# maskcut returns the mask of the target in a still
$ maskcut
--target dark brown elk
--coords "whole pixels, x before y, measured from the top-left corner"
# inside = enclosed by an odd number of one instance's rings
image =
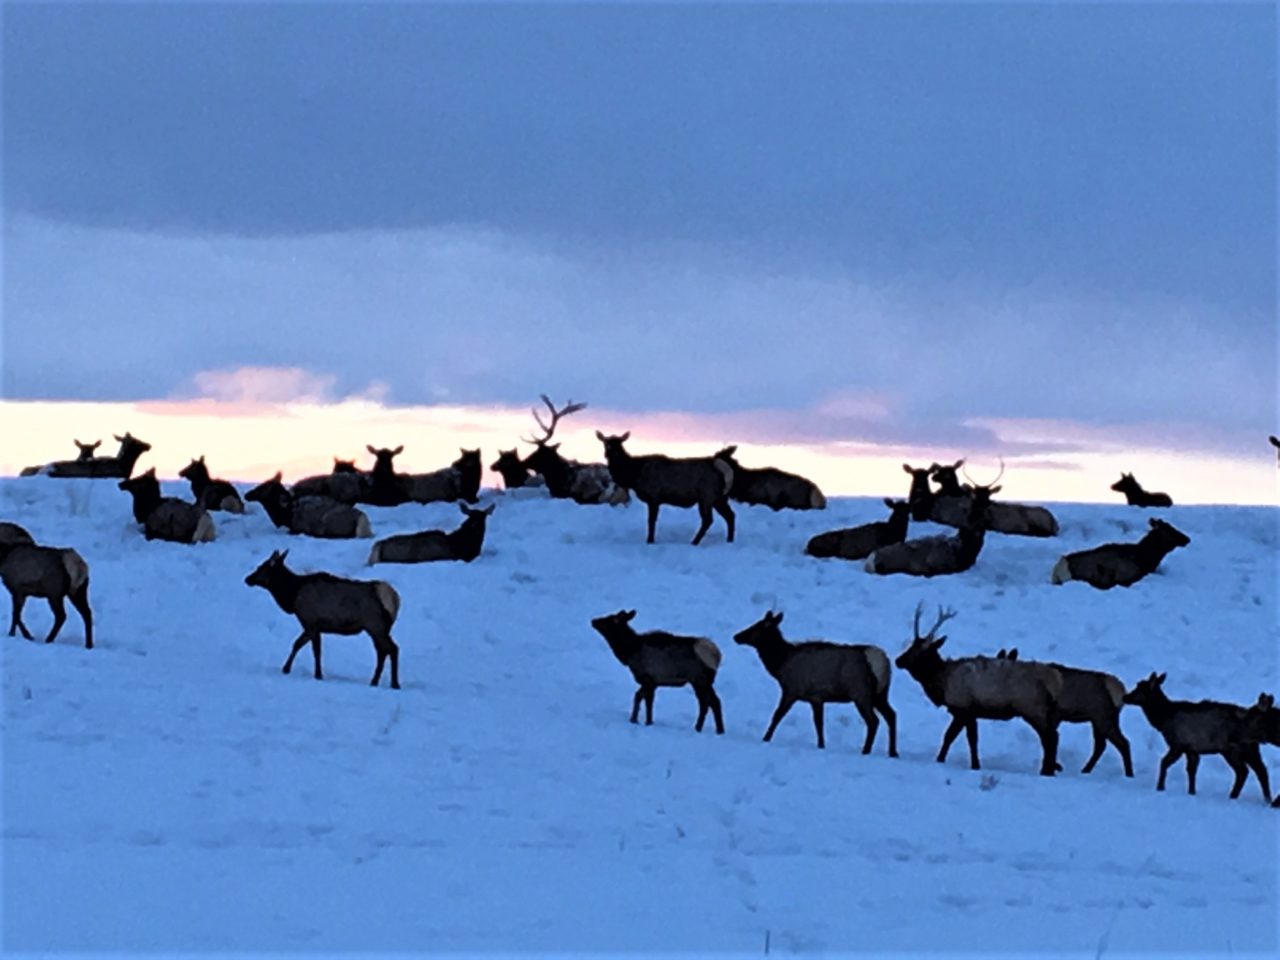
[[[938,486],[936,495],[942,497],[963,497],[967,495],[967,490],[959,481],[958,472],[965,462],[963,458],[949,465],[936,463],[932,464],[929,470],[930,477]]]
[[[118,482],[118,488],[131,494],[135,520],[143,525],[145,538],[149,540],[160,540],[189,544],[208,542],[215,539],[216,528],[212,519],[203,507],[175,498],[162,496],[154,467],[143,474]]]
[[[490,465],[490,469],[501,474],[506,489],[520,489],[529,484],[533,476],[529,466],[521,458],[516,448],[509,451],[499,451],[498,459]]]
[[[281,610],[297,617],[303,631],[295,642],[281,670],[286,674],[290,673],[295,657],[306,644],[311,643],[314,661],[314,677],[319,680],[323,678],[321,666],[321,638],[324,633],[352,636],[363,632],[369,634],[378,658],[370,684],[377,687],[386,661],[390,660],[390,687],[398,690],[398,647],[390,635],[400,607],[400,597],[391,585],[383,581],[357,581],[326,573],[298,574],[288,569],[285,563],[287,551],[275,552],[245,579],[246,586],[266,588]]]
[[[1051,512],[1044,507],[992,501],[987,509],[985,525],[987,531],[1010,535],[1041,537],[1056,536],[1059,532],[1059,524]],[[940,487],[932,499],[929,519],[933,522],[956,527],[963,526],[968,515],[971,492],[976,485],[966,473],[967,484],[960,485],[956,472],[964,464],[962,459],[953,465],[932,465],[931,474]],[[1003,459],[1000,470],[1003,474]]]
[[[550,412],[550,421],[545,423],[536,407],[532,411],[535,421],[543,432],[541,436],[523,438],[526,442],[534,445],[534,451],[522,462],[543,479],[550,497],[558,499],[570,499],[577,503],[587,505],[620,505],[630,502],[630,493],[614,481],[606,464],[598,463],[585,464],[563,457],[559,452],[560,443],[550,443],[560,419],[586,409],[587,404],[570,402],[558,410],[548,395],[542,394],[541,399]]]
[[[1058,700],[1060,722],[1069,723],[1090,723],[1093,737],[1093,752],[1081,772],[1087,775],[1095,767],[1110,741],[1120,755],[1126,777],[1133,777],[1130,744],[1121,730],[1119,722],[1125,691],[1123,683],[1116,677],[1107,673],[1070,667],[1048,661],[1046,665],[1056,669],[1063,677],[1063,688]],[[1001,649],[997,655],[998,659],[1018,659],[1017,648],[1008,651]]]
[[[1000,486],[975,487],[969,503],[969,514],[966,524],[953,536],[941,535],[908,540],[878,548],[867,557],[864,568],[869,572],[884,575],[899,573],[908,575],[929,577],[964,572],[973,566],[985,542],[985,516],[991,495],[999,491]]]
[[[853,703],[866,724],[866,735],[862,750],[863,755],[871,753],[879,723],[877,712],[884,717],[888,730],[888,756],[896,757],[896,714],[888,700],[891,675],[889,659],[884,650],[872,645],[851,645],[815,640],[793,643],[786,640],[779,629],[784,614],[768,611],[762,619],[733,636],[736,643],[754,648],[766,670],[780,685],[781,697],[762,740],[769,742],[781,721],[796,702],[806,702],[811,706],[818,747],[824,748],[824,705],[828,703]]]
[[[130,476],[134,466],[141,455],[151,449],[151,445],[127,434],[114,437],[121,445],[115,457],[99,457],[55,462],[42,466],[25,468],[21,472],[21,476],[43,475],[58,478],[126,478]]]
[[[199,459],[193,459],[183,470],[179,471],[179,476],[189,481],[196,505],[208,510],[217,510],[239,514],[244,512],[244,504],[238,492],[232,484],[224,480],[211,478],[202,454]]]
[[[473,510],[464,505],[458,505],[465,518],[460,527],[453,531],[429,530],[412,534],[398,535],[380,540],[373,545],[368,561],[370,565],[378,563],[413,563],[439,561],[457,561],[470,562],[480,555],[485,534],[486,518],[495,510],[493,504],[483,510]]]
[[[1071,581],[1082,581],[1098,589],[1107,590],[1116,586],[1129,587],[1157,569],[1165,556],[1175,549],[1187,546],[1192,542],[1188,536],[1163,520],[1150,518],[1148,533],[1137,543],[1110,543],[1084,551],[1067,554],[1060,558],[1054,566],[1051,577],[1052,583],[1059,585]]]
[[[883,503],[891,509],[890,519],[822,533],[810,539],[804,550],[807,555],[822,558],[838,558],[848,560],[864,559],[878,548],[905,541],[907,535],[910,511],[909,502],[885,499]]]
[[[1263,734],[1263,718],[1258,711],[1228,703],[1206,700],[1196,702],[1170,700],[1162,689],[1167,675],[1152,673],[1124,696],[1124,703],[1140,707],[1151,726],[1159,732],[1169,748],[1160,763],[1156,789],[1163,792],[1168,769],[1185,755],[1188,780],[1188,793],[1194,795],[1197,769],[1201,755],[1221,754],[1236,776],[1229,797],[1238,798],[1251,769],[1257,778],[1267,803],[1271,802],[1268,773],[1261,759],[1259,743]]]
[[[1260,742],[1271,745],[1280,746],[1280,709],[1276,708],[1274,695],[1262,693],[1254,706],[1250,708],[1252,719],[1260,733]],[[1274,807],[1280,808],[1280,795],[1277,795],[1273,802]]]
[[[1167,508],[1173,505],[1172,500],[1168,494],[1160,492],[1150,492],[1143,489],[1132,473],[1122,473],[1120,480],[1110,486],[1111,490],[1123,493],[1126,498],[1127,504],[1145,508]]]
[[[46,598],[55,621],[44,642],[52,644],[66,620],[65,603],[68,598],[81,617],[84,625],[86,650],[93,648],[93,620],[89,602],[89,567],[79,553],[71,548],[51,547],[0,539],[0,580],[10,593],[12,602],[9,636],[20,630],[26,639],[33,640],[32,635],[22,620],[22,612],[27,597]]]
[[[245,496],[246,501],[260,502],[274,525],[295,534],[328,539],[368,538],[373,536],[368,517],[356,507],[328,497],[318,496],[297,497],[283,485],[279,471],[273,478],[248,491]]]
[[[77,462],[92,461],[95,457],[95,451],[101,444],[101,440],[96,441],[91,444],[85,444],[76,439],[73,441],[79,451]]]
[[[645,703],[647,725],[652,725],[654,697],[657,687],[681,687],[687,684],[692,686],[699,708],[695,731],[702,731],[709,709],[713,715],[717,734],[724,734],[721,702],[713,686],[721,660],[721,652],[715,643],[705,637],[683,636],[657,630],[639,634],[630,625],[637,611],[623,611],[591,620],[593,627],[604,637],[617,660],[629,669],[638,686],[633,701],[630,723],[637,723],[640,704]]]
[[[0,547],[8,545],[31,545],[36,543],[29,532],[19,525],[11,522],[0,522]]]
[[[395,472],[393,461],[403,450],[403,446],[399,446],[393,450],[388,448],[376,449],[368,444],[367,449],[375,458],[375,463],[369,475],[369,487],[361,502],[381,506],[395,506],[403,503],[409,500],[402,477]]]
[[[1063,687],[1063,679],[1058,671],[1046,665],[980,656],[944,660],[938,651],[948,638],[935,636],[937,629],[947,620],[955,616],[954,611],[940,610],[936,622],[924,636],[918,633],[922,602],[916,608],[912,643],[895,661],[897,667],[907,671],[920,685],[931,702],[948,710],[952,718],[943,738],[937,761],[945,762],[949,749],[962,730],[967,734],[971,769],[980,770],[977,720],[997,720],[1024,719],[1039,736],[1043,751],[1040,774],[1052,777],[1059,768],[1057,762],[1059,711],[1057,703]]]
[[[404,495],[410,501],[418,503],[445,502],[461,500],[472,504],[477,503],[482,474],[481,450],[461,450],[461,455],[450,466],[430,473],[399,475]]]
[[[930,478],[933,467],[925,468],[914,468],[904,462],[902,469],[912,477],[907,499],[911,509],[911,519],[917,522],[925,522],[931,519],[933,501],[935,496],[930,486]]]
[[[728,464],[716,458],[673,458],[662,455],[631,456],[624,448],[629,432],[619,436],[606,436],[597,430],[596,436],[603,444],[610,473],[616,483],[632,491],[648,508],[648,544],[654,543],[656,527],[660,506],[665,504],[680,507],[698,506],[701,524],[691,544],[699,545],[712,522],[712,511],[719,513],[726,522],[728,543],[734,540],[735,515],[728,501],[734,472]]]
[[[370,478],[368,473],[358,470],[353,460],[342,460],[335,457],[331,474],[308,477],[298,481],[291,486],[290,490],[295,497],[320,496],[328,497],[345,504],[354,504],[363,500],[367,497],[370,487]]]
[[[805,510],[826,508],[826,498],[815,484],[800,476],[775,468],[743,468],[736,459],[737,445],[723,447],[714,457],[729,464],[733,471],[733,482],[730,494],[730,499],[743,503],[768,506],[775,511],[786,509]]]

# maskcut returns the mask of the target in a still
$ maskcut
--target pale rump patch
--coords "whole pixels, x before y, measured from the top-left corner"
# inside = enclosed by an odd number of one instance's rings
[[[825,509],[827,505],[827,500],[820,490],[815,488],[812,493],[810,501],[810,505],[812,509]]]
[[[214,540],[216,536],[216,528],[212,519],[207,513],[203,513],[197,523],[196,529],[193,538],[193,542],[210,542]]]
[[[890,678],[890,665],[887,655],[877,647],[867,646],[865,650],[865,655],[872,672],[876,678],[878,690],[883,693],[888,690]]]
[[[721,651],[715,643],[706,639],[699,639],[694,642],[693,648],[697,658],[713,671],[718,670],[722,657]]]
[[[734,473],[733,468],[723,460],[717,458],[713,460],[713,464],[720,473],[724,479],[725,485],[724,490],[726,494],[732,488]]]
[[[1114,706],[1120,708],[1123,704],[1123,699],[1125,692],[1124,686],[1117,678],[1108,676],[1104,681],[1105,688]]]
[[[65,549],[62,554],[62,562],[69,579],[71,593],[77,592],[87,583],[89,575],[89,569],[87,564],[81,556],[73,549]]]
[[[244,513],[244,506],[238,497],[227,496],[222,500],[221,508],[225,511],[238,514]]]
[[[373,534],[370,523],[366,515],[362,513],[357,520],[356,529],[356,538],[371,538]]]
[[[1054,566],[1051,579],[1053,584],[1060,585],[1072,579],[1067,558],[1063,555]]]
[[[376,581],[374,585],[376,594],[381,604],[393,623],[397,617],[400,606],[400,597],[396,590],[388,583],[384,581]]]
[[[381,561],[381,543],[376,543],[371,550],[367,561],[367,565],[373,565]]]

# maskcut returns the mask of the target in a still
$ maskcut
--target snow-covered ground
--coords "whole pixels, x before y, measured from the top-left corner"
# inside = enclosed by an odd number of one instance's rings
[[[98,646],[87,652],[75,612],[54,646],[3,638],[3,948],[8,951],[212,951],[788,953],[1274,953],[1277,949],[1277,811],[1265,808],[1252,778],[1239,801],[1228,801],[1229,770],[1219,758],[1206,758],[1194,798],[1179,764],[1164,795],[1153,791],[1161,741],[1136,709],[1122,715],[1138,774],[1128,781],[1110,748],[1093,775],[1079,774],[1091,742],[1085,726],[1062,727],[1061,776],[1037,777],[1039,744],[1025,724],[981,724],[982,772],[969,772],[963,737],[945,766],[933,761],[947,719],[902,672],[892,680],[901,758],[887,759],[883,726],[873,756],[858,754],[864,728],[851,705],[827,708],[827,750],[817,750],[808,710],[794,709],[770,745],[759,742],[778,693],[753,652],[730,638],[770,608],[785,610],[787,636],[879,643],[894,657],[908,641],[916,601],[955,606],[946,652],[954,656],[1017,645],[1022,655],[1113,671],[1129,684],[1158,668],[1172,696],[1253,702],[1260,690],[1277,690],[1277,511],[1272,508],[1176,508],[1164,513],[1193,540],[1135,588],[1102,593],[1080,584],[1052,587],[1048,574],[1061,552],[1142,535],[1148,513],[1120,505],[1054,507],[1064,531],[1053,541],[992,536],[973,571],[937,580],[870,576],[857,564],[809,559],[801,551],[811,533],[883,517],[879,500],[836,500],[822,513],[780,513],[740,507],[738,543],[727,545],[719,518],[701,548],[690,548],[695,512],[664,509],[656,546],[645,545],[642,508],[588,507],[500,493],[482,557],[472,564],[365,567],[369,541],[319,542],[277,532],[255,505],[243,518],[217,514],[217,542],[195,547],[145,542],[113,481],[0,480],[0,518],[22,523],[42,542],[77,547],[90,564]],[[404,598],[397,629],[403,690],[368,688],[375,657],[368,638],[325,638],[325,681],[313,680],[309,650],[289,677],[279,672],[298,626],[242,578],[274,549],[285,547],[293,568],[391,580]],[[658,691],[654,728],[627,723],[634,685],[588,620],[623,607],[638,609],[637,627],[712,636],[725,654],[718,681],[728,733],[692,732],[696,701],[688,689]],[[378,535],[458,524],[455,505],[367,508]],[[30,601],[25,619],[41,639],[50,622],[44,602]]]

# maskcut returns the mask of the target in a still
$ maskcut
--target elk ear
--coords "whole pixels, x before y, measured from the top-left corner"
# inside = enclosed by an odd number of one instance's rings
[[[607,440],[605,436],[601,431],[597,430],[596,433],[597,438],[603,442]]]
[[[724,448],[721,453],[729,456],[733,456],[736,452],[737,448],[737,445],[731,445]]]
[[[392,451],[392,456],[397,456],[402,453],[404,448],[402,444]]]
[[[120,442],[124,442],[124,438],[118,435],[113,435],[114,439]]]
[[[496,503],[491,503],[487,508],[480,512],[485,516],[493,515],[492,514],[496,508]]]
[[[908,464],[904,463],[902,465],[904,472],[911,474],[914,472]]]
[[[961,458],[955,462],[952,468],[954,470],[960,469],[965,462],[965,458]]]
[[[944,636],[936,638],[930,643],[929,648],[930,649],[935,651],[941,648],[948,638],[945,634]]]
[[[278,483],[282,483],[282,471],[278,471],[272,478],[272,482]]]
[[[619,442],[625,442],[629,439],[630,435],[630,431],[627,431],[618,438]]]
[[[286,549],[280,552],[278,558],[279,562],[282,564],[287,557],[290,549]]]
[[[1002,490],[1002,485],[992,486],[988,491],[989,495],[994,495]]]
[[[471,512],[465,504],[458,504],[460,512],[465,516],[470,516]]]
[[[780,624],[783,620],[784,616],[783,612],[780,611],[773,614],[772,619],[773,624]]]
[[[891,509],[894,509],[894,501],[889,498],[884,498],[883,503]]]
[[[367,445],[367,451],[376,457],[377,455],[377,450],[370,445]]]
[[[1156,685],[1160,685],[1164,682],[1167,677],[1167,672],[1159,674],[1155,677],[1155,681]]]
[[[633,609],[622,613],[621,618],[624,622],[630,622],[637,616],[637,611]]]

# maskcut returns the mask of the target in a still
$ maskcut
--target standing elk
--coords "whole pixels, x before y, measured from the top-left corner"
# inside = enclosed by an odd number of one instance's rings
[[[897,573],[928,577],[965,572],[973,566],[985,542],[985,518],[991,496],[1002,489],[993,482],[991,485],[975,487],[969,502],[969,514],[965,525],[960,528],[955,536],[940,535],[915,539],[879,547],[867,557],[865,568],[868,572],[884,575]]]
[[[1139,706],[1151,726],[1159,732],[1169,748],[1160,763],[1156,789],[1163,792],[1169,768],[1185,755],[1188,780],[1188,794],[1195,795],[1196,775],[1201,754],[1221,754],[1236,775],[1229,798],[1238,798],[1251,769],[1258,780],[1266,802],[1271,803],[1268,772],[1261,758],[1259,743],[1263,735],[1264,716],[1258,711],[1227,703],[1205,700],[1197,701],[1171,701],[1162,689],[1167,674],[1151,673],[1124,696],[1124,703]]]
[[[473,510],[462,504],[458,505],[465,518],[459,528],[451,532],[440,530],[428,530],[412,534],[398,535],[380,540],[373,545],[368,561],[370,565],[378,563],[412,563],[455,560],[469,563],[481,554],[485,533],[486,519],[494,510],[494,503],[483,510]]]
[[[880,547],[903,542],[907,537],[910,509],[907,501],[896,501],[886,498],[883,503],[891,509],[890,519],[822,533],[811,538],[805,548],[805,554],[820,558],[838,558],[848,560],[864,559]]]
[[[215,540],[216,528],[212,519],[203,507],[175,498],[162,496],[155,469],[151,468],[143,474],[118,482],[117,487],[131,494],[134,519],[143,526],[145,539],[191,544]]]
[[[888,656],[881,648],[871,645],[852,645],[816,640],[795,643],[785,640],[779,628],[784,614],[768,611],[761,620],[734,635],[735,642],[755,649],[765,669],[779,684],[781,697],[762,740],[769,742],[781,721],[796,702],[803,701],[811,706],[818,747],[825,748],[824,729],[824,706],[828,703],[853,703],[866,724],[866,735],[862,750],[863,755],[871,753],[879,723],[877,712],[884,717],[888,730],[888,755],[896,758],[896,714],[888,700],[891,673]]]
[[[962,730],[966,732],[969,748],[971,769],[980,770],[977,721],[981,719],[998,720],[1022,719],[1034,729],[1042,743],[1043,755],[1040,774],[1053,777],[1059,768],[1057,761],[1059,710],[1057,703],[1063,687],[1063,678],[1058,671],[1047,665],[981,656],[952,659],[943,659],[938,651],[948,638],[936,636],[936,630],[956,613],[941,608],[936,622],[924,636],[918,632],[923,601],[916,607],[911,644],[895,661],[896,667],[907,671],[920,685],[931,702],[948,710],[952,718],[943,738],[936,762],[945,762],[949,749]]]
[[[1063,555],[1052,570],[1051,581],[1055,586],[1074,580],[1084,582],[1100,590],[1107,590],[1116,586],[1129,587],[1157,569],[1166,555],[1175,549],[1188,546],[1191,542],[1188,536],[1163,520],[1151,518],[1149,522],[1150,529],[1138,543],[1109,543],[1087,550]]]
[[[1109,488],[1124,495],[1128,505],[1146,508],[1167,508],[1173,505],[1172,499],[1168,494],[1160,492],[1152,492],[1144,490],[1132,473],[1122,473],[1121,478]]]
[[[311,644],[314,661],[314,675],[317,680],[323,679],[321,664],[321,635],[327,633],[350,636],[364,632],[370,635],[377,657],[377,664],[369,685],[377,687],[386,661],[390,659],[390,687],[399,690],[398,669],[398,647],[390,635],[400,607],[400,597],[391,585],[383,581],[357,581],[326,573],[298,574],[288,569],[285,563],[288,551],[276,551],[244,580],[246,586],[266,588],[281,610],[297,617],[303,629],[282,668],[284,674],[290,673],[295,657],[307,643]]]
[[[244,513],[244,505],[238,492],[232,484],[224,480],[211,478],[202,454],[199,459],[193,459],[183,470],[179,471],[179,476],[189,481],[196,505],[207,510],[219,510],[239,514]]]
[[[637,611],[622,611],[593,619],[592,625],[604,638],[617,660],[629,669],[638,685],[633,701],[630,723],[637,723],[640,704],[644,702],[646,713],[645,725],[653,725],[653,705],[656,688],[692,686],[699,708],[694,731],[701,732],[708,712],[712,713],[717,734],[724,734],[721,702],[714,688],[714,682],[721,660],[721,651],[709,638],[677,635],[662,631],[636,632],[631,625]]]
[[[45,643],[52,643],[66,621],[65,602],[67,598],[80,615],[84,625],[86,649],[93,649],[93,620],[88,597],[90,568],[75,549],[34,545],[29,542],[0,538],[0,580],[10,593],[12,602],[9,637],[19,630],[28,641],[34,639],[21,617],[27,597],[39,597],[47,600],[54,618],[53,626],[45,639]]]
[[[126,433],[123,437],[116,435],[115,439],[120,442],[120,447],[115,457],[99,457],[83,458],[84,446],[77,443],[81,450],[81,456],[78,460],[58,461],[46,465],[25,468],[20,472],[21,476],[42,475],[57,478],[129,478],[140,455],[151,449],[151,445]]]
[[[743,503],[768,506],[775,511],[786,509],[805,510],[826,508],[826,498],[815,484],[800,476],[775,468],[743,468],[735,458],[737,445],[730,445],[723,448],[714,455],[715,459],[727,462],[733,471],[733,481],[729,499]]]
[[[1254,706],[1250,708],[1255,720],[1260,722],[1260,742],[1280,747],[1280,709],[1276,708],[1274,695],[1262,693]],[[1276,795],[1271,806],[1280,808],[1280,795]]]
[[[545,423],[536,407],[532,411],[535,421],[544,433],[539,437],[523,437],[524,441],[533,445],[535,450],[522,462],[544,480],[550,497],[558,499],[571,499],[577,503],[587,505],[621,505],[629,502],[630,494],[626,489],[615,482],[607,465],[602,463],[582,463],[567,459],[559,453],[560,443],[552,444],[550,441],[561,418],[586,409],[587,404],[570,402],[559,410],[546,394],[540,397],[550,412],[550,423]]]
[[[245,496],[246,501],[260,502],[274,525],[295,534],[328,539],[368,538],[373,536],[368,517],[356,507],[325,496],[309,496],[297,497],[283,485],[279,471],[275,476],[247,492]]]
[[[654,544],[656,527],[660,506],[664,504],[680,507],[698,506],[701,523],[691,545],[698,545],[711,525],[713,508],[724,519],[727,529],[727,543],[734,540],[735,516],[729,502],[729,492],[732,486],[733,470],[727,463],[716,458],[673,458],[662,455],[646,455],[634,457],[625,450],[624,444],[630,437],[630,431],[619,436],[607,436],[596,430],[596,437],[603,443],[610,474],[618,484],[631,490],[648,507],[648,528],[647,543]]]

